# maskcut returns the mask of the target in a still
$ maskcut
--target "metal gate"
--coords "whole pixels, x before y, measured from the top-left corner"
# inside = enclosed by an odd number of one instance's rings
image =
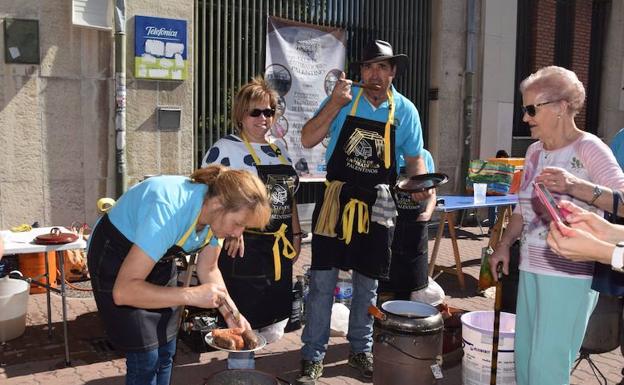
[[[397,89],[414,103],[420,112],[423,128],[426,132],[428,113],[428,106],[431,0],[195,0],[195,69],[196,73],[195,102],[196,110],[195,161],[197,166],[209,147],[222,136],[232,132],[230,111],[232,99],[240,87],[255,75],[264,73],[266,27],[268,15],[311,24],[340,27],[347,32],[347,60],[358,60],[363,44],[372,37],[390,41],[396,53],[406,53],[411,60],[407,71],[396,79],[394,83]]]

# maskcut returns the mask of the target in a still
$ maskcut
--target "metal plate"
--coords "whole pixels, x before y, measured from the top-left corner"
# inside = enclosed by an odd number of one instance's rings
[[[258,333],[254,331],[255,334],[258,339],[258,345],[256,348],[249,350],[235,350],[223,348],[219,346],[213,341],[212,332],[210,332],[205,336],[205,340],[208,345],[218,350],[235,353],[240,352],[254,352],[259,350],[266,346],[267,342],[263,336]]]
[[[422,174],[414,176],[407,178],[400,179],[395,186],[397,190],[403,191],[411,193],[418,192],[422,192],[430,189],[435,188],[447,182],[449,177],[445,174],[439,173],[429,173],[427,174]]]

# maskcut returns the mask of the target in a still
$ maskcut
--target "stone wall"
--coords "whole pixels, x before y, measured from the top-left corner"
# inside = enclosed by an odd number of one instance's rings
[[[95,204],[100,196],[114,196],[114,43],[113,32],[72,26],[72,2],[64,0],[23,0],[0,3],[0,24],[8,17],[39,20],[40,65],[8,64],[0,59],[0,131],[0,228],[37,221],[42,225],[68,225],[75,220],[93,223],[97,216]],[[127,76],[128,80],[127,115],[127,156],[129,185],[141,179],[146,174],[171,173],[188,174],[193,168],[193,87],[192,50],[189,55],[191,66],[188,80],[178,82],[138,81],[133,78],[134,14],[183,19],[188,21],[188,46],[192,49],[193,0],[182,0],[166,7],[156,0],[127,3]],[[173,105],[182,107],[181,130],[174,132],[159,132],[156,127],[155,111],[158,105]],[[0,27],[0,53],[4,52],[4,29]]]

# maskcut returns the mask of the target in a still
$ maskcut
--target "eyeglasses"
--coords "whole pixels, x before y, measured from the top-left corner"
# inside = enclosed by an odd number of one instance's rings
[[[275,116],[276,110],[272,108],[269,108],[265,109],[253,109],[249,111],[249,115],[252,117],[259,117],[261,114],[268,118]]]
[[[521,107],[523,112],[527,114],[531,117],[535,117],[537,112],[536,108],[539,107],[552,103],[557,102],[555,101],[550,101],[541,103],[537,104],[533,104],[524,106]]]

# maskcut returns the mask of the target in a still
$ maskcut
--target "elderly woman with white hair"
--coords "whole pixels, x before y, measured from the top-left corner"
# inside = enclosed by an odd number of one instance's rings
[[[538,140],[528,148],[525,158],[524,176],[519,193],[519,201],[508,226],[490,259],[490,264],[493,269],[501,262],[503,266],[503,273],[508,274],[510,245],[520,238],[520,274],[517,304],[515,347],[516,380],[518,385],[551,384],[569,384],[570,369],[581,346],[589,318],[598,299],[598,293],[591,289],[594,262],[569,260],[553,252],[547,244],[550,216],[534,192],[534,182],[542,182],[551,190],[556,199],[570,201],[587,210],[601,195],[597,185],[619,190],[624,189],[624,176],[608,146],[597,137],[578,128],[574,119],[583,106],[585,95],[584,87],[573,72],[561,67],[550,66],[541,69],[527,77],[520,85],[523,101],[524,120],[530,127],[532,138]]]

